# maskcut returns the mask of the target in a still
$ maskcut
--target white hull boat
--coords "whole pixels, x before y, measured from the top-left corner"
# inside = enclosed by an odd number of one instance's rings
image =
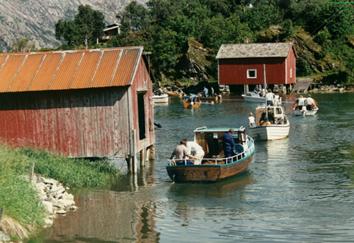
[[[294,110],[293,113],[295,116],[314,116],[317,112],[320,109],[318,108],[314,108],[316,109],[309,110],[305,109],[301,110],[297,109]]]
[[[249,127],[249,132],[250,136],[254,138],[256,141],[263,140],[273,140],[282,139],[288,137],[290,128],[290,123],[287,117],[284,113],[282,106],[261,106],[256,108],[256,112],[255,123],[252,127],[251,123]]]
[[[164,104],[169,102],[169,98],[167,94],[163,94],[161,95],[154,95],[153,94],[152,99],[155,104],[158,103],[164,103]]]
[[[253,128],[249,128],[249,135],[255,139],[256,140],[275,140],[282,139],[288,137],[290,128],[290,124],[288,123],[289,124],[280,125],[272,124],[274,125],[261,126],[257,126]]]
[[[266,98],[262,96],[259,95],[259,93],[253,92],[246,92],[248,93],[244,94],[241,95],[245,101],[252,102],[264,103],[266,102]]]

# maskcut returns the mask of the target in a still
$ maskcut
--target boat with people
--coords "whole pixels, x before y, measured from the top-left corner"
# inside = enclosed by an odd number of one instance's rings
[[[251,91],[241,95],[244,100],[248,102],[266,103],[268,99],[269,100],[272,100],[273,103],[279,105],[283,104],[282,103],[282,98],[277,94],[275,94],[269,90],[265,93],[264,94],[260,91],[258,91],[254,90],[256,91]]]
[[[213,128],[201,127],[194,130],[194,144],[197,144],[201,148],[197,149],[191,147],[186,150],[191,157],[179,158],[171,158],[166,168],[168,174],[172,181],[177,182],[215,182],[240,174],[246,171],[253,158],[255,150],[254,141],[251,137],[246,134],[246,129],[243,127],[231,129],[226,127],[222,128]],[[199,152],[199,157],[197,150],[202,150],[203,153]],[[180,146],[183,146],[183,139]]]
[[[296,100],[293,106],[293,114],[296,116],[313,116],[317,113],[319,109],[316,101],[309,95],[307,96],[309,97],[303,97],[301,94],[300,97],[296,99]]]
[[[184,96],[182,101],[183,103],[183,107],[187,109],[191,108],[192,109],[196,109],[200,107],[201,106],[201,102],[200,97],[199,97],[195,95],[190,95],[192,96]]]
[[[222,95],[215,95],[206,97],[202,96],[199,96],[201,101],[201,102],[206,103],[213,104],[217,103],[221,103],[222,101]]]
[[[288,118],[285,114],[283,107],[279,105],[266,105],[262,106],[257,106],[254,118],[253,113],[250,113],[249,118],[249,124],[248,131],[250,135],[256,140],[271,140],[282,139],[288,137],[290,128],[290,123]]]

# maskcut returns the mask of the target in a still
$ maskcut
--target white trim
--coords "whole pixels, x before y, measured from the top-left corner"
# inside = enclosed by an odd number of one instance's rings
[[[285,84],[288,84],[288,56],[285,60]]]
[[[257,69],[247,69],[247,79],[256,79],[257,77]],[[254,71],[255,75],[254,76],[250,76],[250,71]]]

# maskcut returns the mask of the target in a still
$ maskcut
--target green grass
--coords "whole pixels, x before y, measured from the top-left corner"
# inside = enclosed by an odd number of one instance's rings
[[[105,160],[100,160],[92,161],[81,159],[71,159],[60,156],[53,155],[47,152],[31,150],[32,149],[22,149],[19,151],[28,158],[31,164],[35,163],[35,172],[44,176],[58,180],[67,186],[79,188],[88,187],[104,187],[110,184],[113,177],[117,175],[117,170]]]
[[[22,224],[37,225],[41,225],[43,222],[43,217],[44,213],[43,209],[38,202],[39,202],[37,195],[32,186],[26,179],[29,174],[28,172],[30,168],[29,166],[28,159],[23,154],[18,151],[12,151],[4,147],[0,147],[0,208],[4,208],[4,214],[15,219]]]
[[[25,225],[36,225],[40,226],[43,222],[44,210],[39,202],[37,194],[31,183],[28,180],[34,163],[34,172],[50,178],[56,179],[66,185],[75,188],[81,188],[104,187],[109,185],[117,175],[117,170],[106,161],[102,160],[91,161],[80,159],[71,159],[51,154],[47,152],[37,151],[30,149],[11,149],[0,145],[0,208],[4,208],[4,214],[12,218]]]

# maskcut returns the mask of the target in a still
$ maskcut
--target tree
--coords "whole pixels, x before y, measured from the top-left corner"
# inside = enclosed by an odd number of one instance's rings
[[[78,8],[78,14],[74,18],[74,20],[60,20],[56,23],[55,28],[55,34],[57,39],[65,43],[66,46],[71,47],[78,47],[83,45],[86,47],[92,46],[96,44],[97,40],[101,38],[103,34],[103,30],[105,26],[104,20],[104,16],[101,12],[94,10],[88,5],[80,5]]]
[[[17,52],[27,52],[32,51],[35,47],[34,43],[29,40],[28,38],[24,37],[17,40],[16,41],[12,46],[12,51]]]

